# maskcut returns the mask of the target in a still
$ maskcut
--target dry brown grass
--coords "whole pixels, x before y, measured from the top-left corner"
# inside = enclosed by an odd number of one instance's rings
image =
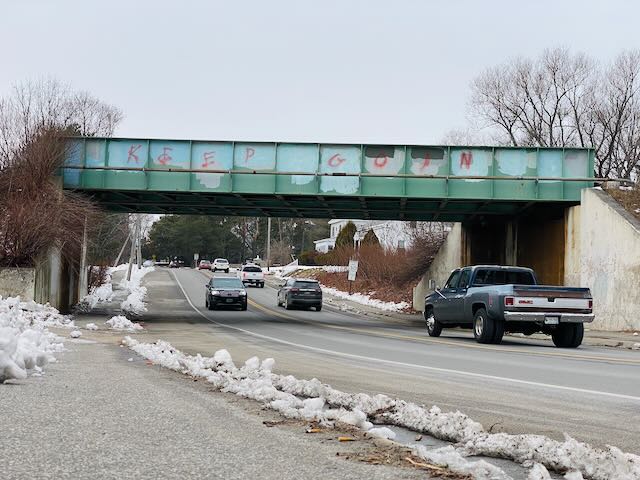
[[[632,190],[621,190],[618,188],[608,188],[606,191],[631,214],[640,220],[640,186],[636,185]]]
[[[442,228],[433,230],[419,230],[415,232],[411,248],[407,250],[386,250],[376,245],[369,245],[361,246],[357,251],[352,248],[339,248],[329,253],[315,258],[318,263],[326,265],[347,265],[350,259],[358,259],[359,265],[356,280],[351,286],[353,292],[362,293],[383,301],[387,301],[412,303],[412,289],[428,269],[446,237],[446,233]],[[331,273],[320,270],[314,271],[305,270],[302,274],[315,277],[324,285],[344,291],[349,291],[349,284],[346,273]]]

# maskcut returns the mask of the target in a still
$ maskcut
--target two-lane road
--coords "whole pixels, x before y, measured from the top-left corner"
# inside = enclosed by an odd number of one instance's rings
[[[576,350],[559,350],[549,342],[506,338],[502,345],[479,345],[467,332],[447,331],[439,339],[428,337],[424,329],[385,319],[362,318],[327,308],[320,312],[301,310],[285,310],[276,306],[276,291],[271,287],[249,289],[249,308],[247,312],[222,310],[210,312],[204,308],[205,283],[210,274],[189,269],[171,270],[162,269],[148,276],[150,313],[145,319],[149,331],[191,353],[211,354],[216,348],[227,347],[238,361],[254,354],[276,358],[278,370],[303,378],[316,377],[343,390],[386,394],[428,405],[435,404],[445,409],[460,410],[494,430],[515,433],[541,433],[560,439],[564,431],[579,439],[600,445],[612,444],[635,453],[640,453],[640,356],[635,352],[584,346]]]

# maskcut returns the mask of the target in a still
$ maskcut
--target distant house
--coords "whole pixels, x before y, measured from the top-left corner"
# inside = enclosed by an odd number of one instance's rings
[[[369,229],[373,229],[381,244],[385,249],[392,250],[409,248],[413,237],[412,230],[415,226],[415,222],[389,221],[355,220],[342,219],[333,219],[328,222],[330,227],[330,237],[314,241],[316,251],[325,253],[335,248],[335,241],[340,231],[349,221],[353,222],[356,226],[357,231],[354,237],[354,246],[358,247]]]

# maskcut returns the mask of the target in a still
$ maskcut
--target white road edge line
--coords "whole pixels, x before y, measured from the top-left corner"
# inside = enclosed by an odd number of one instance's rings
[[[366,361],[390,365],[406,367],[478,378],[508,382],[523,385],[540,387],[615,398],[635,401],[640,402],[640,397],[586,389],[509,378],[444,368],[420,365],[376,358],[330,350],[296,343],[257,333],[218,322],[210,318],[197,308],[192,302],[181,283],[173,271],[170,271],[190,306],[200,315],[208,321],[222,327],[238,331],[259,338],[303,349]]]

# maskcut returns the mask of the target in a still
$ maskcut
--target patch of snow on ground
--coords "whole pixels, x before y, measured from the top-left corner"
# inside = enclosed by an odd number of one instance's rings
[[[577,471],[586,479],[601,480],[622,480],[640,478],[640,456],[625,453],[614,447],[599,449],[567,437],[563,443],[538,435],[511,435],[502,433],[494,434],[485,431],[482,425],[460,412],[444,412],[435,406],[429,409],[384,395],[352,394],[336,390],[316,379],[304,380],[272,373],[274,359],[267,359],[260,363],[258,357],[252,357],[241,367],[236,367],[227,350],[218,350],[213,357],[191,356],[178,351],[168,343],[160,340],[154,343],[142,343],[127,336],[122,342],[140,355],[159,365],[195,377],[204,378],[221,391],[256,400],[290,418],[318,421],[322,425],[331,426],[338,422],[346,423],[371,432],[374,422],[400,426],[457,444],[430,451],[423,446],[413,448],[416,454],[432,463],[445,464],[454,472],[469,473],[476,478],[509,479],[502,470],[484,461],[469,461],[465,457],[479,455],[509,459],[526,465],[541,464],[531,470],[540,473],[532,479],[544,479],[541,473],[548,469],[560,473],[571,472],[570,480],[578,479]]]
[[[371,429],[367,431],[368,436],[369,435],[392,440],[396,438],[396,433],[386,427],[376,427]]]
[[[94,330],[92,331],[98,330],[98,326],[94,323],[88,323],[85,327],[85,329],[90,330]]]
[[[123,315],[117,315],[119,316],[114,316],[109,320],[104,323],[114,330],[119,330],[131,332],[140,331],[144,328],[138,323],[132,322]]]
[[[631,348],[633,350],[640,350],[640,343],[634,343]]]
[[[54,353],[62,351],[64,347],[60,337],[48,331],[47,326],[56,326],[73,327],[73,322],[48,305],[41,305],[34,302],[21,302],[19,297],[10,297],[5,299],[0,296],[0,384],[11,379],[23,379],[30,375],[41,375],[42,369],[47,363],[55,361]]]
[[[348,300],[382,310],[387,311],[400,311],[404,310],[410,306],[407,302],[401,302],[397,303],[393,302],[387,302],[371,298],[370,296],[358,293],[348,294],[350,293],[321,285],[323,292],[332,296]]]
[[[69,335],[73,338],[77,338],[81,337],[82,334],[81,331],[77,330],[73,330]]]
[[[126,276],[120,283],[120,287],[127,289],[129,293],[126,299],[121,304],[121,308],[123,312],[136,316],[146,312],[147,310],[144,300],[147,293],[146,287],[141,286],[140,283],[145,275],[154,271],[155,267],[143,267],[139,269],[134,265],[131,272],[131,277],[129,281],[126,280]]]

